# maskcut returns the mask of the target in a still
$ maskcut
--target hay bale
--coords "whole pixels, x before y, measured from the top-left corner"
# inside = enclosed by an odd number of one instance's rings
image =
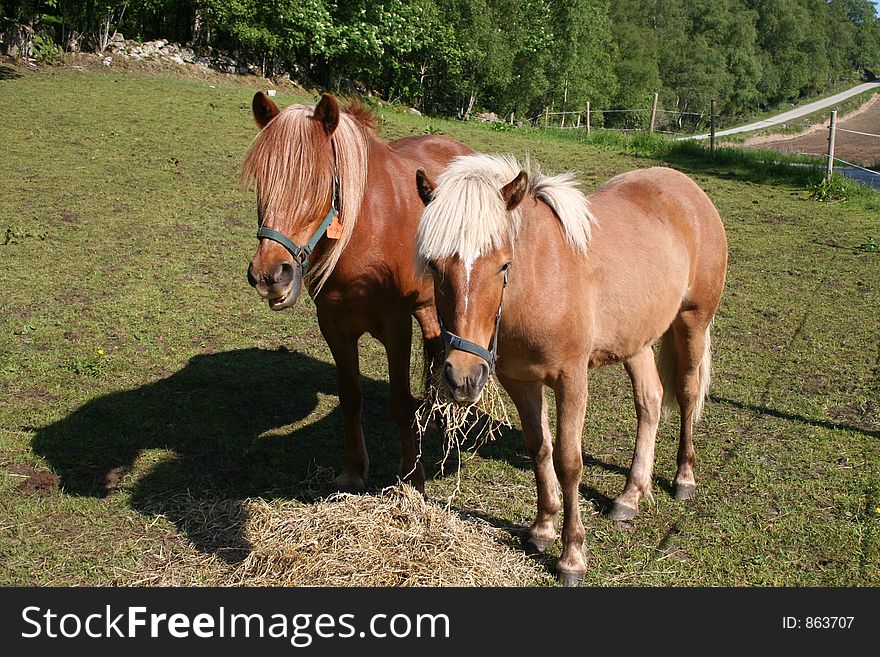
[[[503,532],[483,521],[463,517],[426,499],[408,485],[397,485],[377,495],[336,495],[311,505],[294,501],[270,502],[260,499],[194,505],[189,512],[194,524],[207,521],[211,531],[221,535],[238,532],[250,548],[237,563],[223,563],[218,552],[196,558],[191,549],[155,562],[152,575],[142,575],[134,584],[179,585],[193,582],[232,586],[528,586],[547,579],[546,570],[522,552],[508,547],[502,543]],[[186,529],[190,536],[201,536],[195,526]]]

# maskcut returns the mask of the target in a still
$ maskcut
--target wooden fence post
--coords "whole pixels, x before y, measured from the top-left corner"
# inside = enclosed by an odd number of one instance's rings
[[[650,124],[649,130],[652,134],[655,129],[656,117],[658,101],[659,93],[655,92],[653,98],[650,117]]]
[[[581,115],[582,114],[578,113],[576,121],[576,129],[579,129],[581,124]]]
[[[545,107],[544,114],[544,127],[548,127],[549,125],[549,107]]]
[[[591,105],[590,101],[587,101],[586,106],[585,113],[587,134],[589,135],[591,132]]]
[[[716,99],[711,99],[710,120],[710,153],[713,160],[715,156],[716,134]]]
[[[829,127],[828,148],[828,156],[826,176],[827,179],[830,183],[833,173],[834,155],[837,124],[837,110],[831,112],[831,115]]]

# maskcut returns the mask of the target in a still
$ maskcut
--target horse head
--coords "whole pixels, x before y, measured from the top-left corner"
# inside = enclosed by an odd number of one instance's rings
[[[420,225],[417,245],[420,259],[433,276],[436,303],[443,338],[447,345],[447,355],[444,366],[444,378],[455,400],[462,404],[470,404],[478,400],[489,377],[494,372],[497,355],[498,328],[513,250],[512,237],[504,230],[500,239],[474,239],[471,233],[485,227],[482,221],[485,217],[471,216],[469,225],[457,225],[448,222],[447,209],[460,216],[475,213],[480,215],[481,199],[453,193],[458,197],[453,203],[456,207],[448,208],[450,197],[443,199],[437,204],[444,206],[438,214],[431,211],[437,186],[420,169],[415,177],[420,196],[426,207]],[[513,180],[492,190],[498,208],[488,208],[489,214],[513,213],[528,191],[528,175],[522,170]]]
[[[298,105],[291,106],[282,111],[261,91],[253,99],[253,115],[260,129],[244,159],[243,178],[255,182],[257,194],[258,233],[259,245],[247,271],[248,282],[274,311],[293,306],[299,298],[306,275],[317,257],[311,252],[324,249],[323,239],[337,212],[338,180],[335,149],[333,139],[340,121],[340,109],[334,96],[325,93],[314,108]]]

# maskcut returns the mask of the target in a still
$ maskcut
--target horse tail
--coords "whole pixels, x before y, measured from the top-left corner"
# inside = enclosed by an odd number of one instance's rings
[[[678,407],[677,387],[678,371],[678,362],[674,334],[671,326],[661,337],[657,358],[657,366],[663,390],[662,407],[662,418],[666,420]]]
[[[675,410],[680,407],[677,391],[679,386],[680,367],[674,330],[671,326],[661,337],[657,358],[657,366],[663,389],[662,410],[662,418],[666,418]],[[694,422],[699,422],[707,398],[711,379],[711,324],[706,327],[703,348],[698,370],[698,389],[694,404],[692,417]]]
[[[693,416],[694,422],[698,422],[701,417],[705,402],[708,397],[709,386],[711,379],[711,323],[706,328],[703,353],[699,369],[699,388],[697,397],[695,401]]]

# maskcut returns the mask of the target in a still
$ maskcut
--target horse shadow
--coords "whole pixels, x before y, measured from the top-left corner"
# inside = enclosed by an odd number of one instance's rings
[[[163,514],[182,531],[196,548],[237,562],[250,550],[243,536],[246,514],[228,508],[229,501],[255,497],[310,502],[334,492],[332,472],[340,470],[343,445],[342,420],[337,401],[322,398],[337,395],[335,366],[283,348],[274,351],[252,348],[195,356],[181,370],[147,385],[98,397],[58,421],[37,430],[31,446],[61,478],[61,487],[68,495],[105,498],[123,489],[129,491],[131,507],[142,514]],[[362,377],[364,430],[371,461],[371,486],[376,489],[395,483],[400,460],[399,434],[388,413],[388,383]],[[211,530],[217,519],[198,511],[215,507],[218,500],[228,504],[222,532]],[[426,458],[439,460],[441,445],[423,445]]]

